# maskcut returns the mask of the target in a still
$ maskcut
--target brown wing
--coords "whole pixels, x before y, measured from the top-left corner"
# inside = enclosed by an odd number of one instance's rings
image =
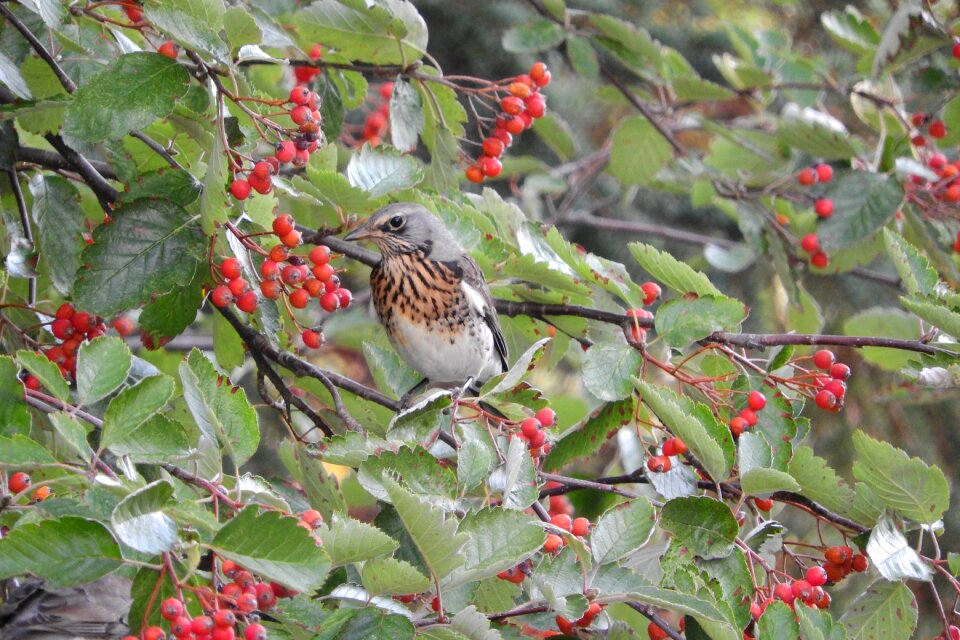
[[[503,371],[507,371],[509,367],[507,361],[508,351],[489,288],[479,267],[472,257],[466,254],[458,260],[444,263],[465,282],[472,287],[482,296],[485,306],[483,313],[483,319],[490,329],[493,336],[494,345],[500,360]]]

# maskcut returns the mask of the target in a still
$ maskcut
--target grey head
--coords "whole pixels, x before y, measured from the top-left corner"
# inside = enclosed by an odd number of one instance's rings
[[[464,250],[441,221],[423,206],[415,203],[393,203],[385,206],[375,212],[361,225],[343,238],[350,241],[368,239],[376,244],[385,258],[407,253],[422,251],[427,258],[439,261],[456,261],[464,255]]]

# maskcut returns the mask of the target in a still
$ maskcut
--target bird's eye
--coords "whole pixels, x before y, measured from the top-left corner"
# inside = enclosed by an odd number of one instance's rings
[[[389,220],[389,226],[393,229],[400,229],[404,224],[404,218],[401,216],[395,216]]]

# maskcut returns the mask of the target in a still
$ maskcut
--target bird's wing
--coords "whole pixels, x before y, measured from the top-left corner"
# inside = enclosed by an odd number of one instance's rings
[[[472,288],[479,296],[482,301],[482,308],[478,309],[493,335],[494,345],[502,366],[502,371],[507,371],[509,367],[507,362],[508,350],[490,292],[489,288],[478,265],[471,256],[464,254],[459,260],[445,263],[461,278],[463,283]]]

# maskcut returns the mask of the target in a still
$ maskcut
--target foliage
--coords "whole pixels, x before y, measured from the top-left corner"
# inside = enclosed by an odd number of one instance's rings
[[[568,8],[562,0],[517,2],[517,20],[500,32],[510,77],[496,82],[440,65],[444,26],[426,19],[437,6],[405,0],[225,3],[221,0],[62,3],[34,0],[0,4],[0,153],[3,264],[0,315],[0,581],[36,575],[52,589],[95,583],[107,574],[132,578],[132,635],[161,623],[159,595],[184,600],[189,617],[231,607],[249,632],[263,612],[272,637],[489,639],[565,635],[619,638],[906,638],[952,625],[958,562],[937,538],[953,543],[949,481],[931,447],[909,453],[884,440],[861,415],[881,376],[896,375],[895,412],[936,392],[956,399],[960,327],[960,180],[955,3],[908,3],[867,16],[851,6],[819,15],[819,56],[760,19],[727,20],[712,60],[618,13]],[[389,202],[417,202],[439,217],[476,260],[491,285],[514,365],[478,390],[438,390],[398,400],[420,378],[388,345],[355,296],[377,257],[340,237]],[[853,282],[897,288],[899,299],[852,313],[825,283]],[[696,229],[681,229],[674,218],[645,222],[638,201],[693,207]],[[848,404],[856,431],[830,436],[851,459],[839,469],[823,435]],[[937,618],[922,610],[912,589],[935,580]],[[598,243],[602,231],[644,235],[643,242]],[[675,257],[662,241],[700,244],[703,252]],[[831,583],[814,585],[809,569],[820,565]],[[838,317],[845,335],[819,333]],[[755,275],[748,293],[733,276]],[[861,347],[866,366],[849,375]]]

